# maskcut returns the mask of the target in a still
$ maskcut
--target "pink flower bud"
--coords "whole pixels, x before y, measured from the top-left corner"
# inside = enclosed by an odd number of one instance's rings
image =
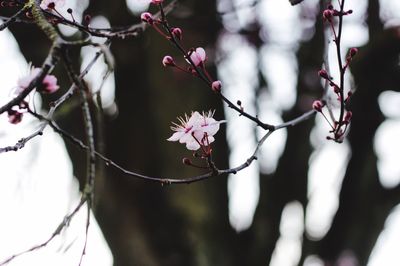
[[[154,23],[154,20],[152,16],[149,12],[145,12],[141,14],[141,20],[146,23],[150,24],[150,25]]]
[[[57,78],[53,75],[46,75],[44,79],[43,80],[42,84],[42,88],[40,88],[40,92],[45,93],[51,94],[52,93],[56,92],[59,88],[59,86],[57,84]]]
[[[174,60],[171,56],[167,55],[166,57],[165,55],[162,61],[162,63],[164,67],[171,66],[175,66],[175,64]]]
[[[213,91],[219,93],[221,91],[222,85],[221,81],[217,80],[215,81],[213,81],[211,86]]]
[[[172,31],[173,36],[177,39],[180,40],[182,40],[182,30],[179,28],[173,28]]]
[[[317,100],[315,101],[314,101],[312,105],[313,109],[319,112],[321,112],[324,105],[322,101],[318,100]]]
[[[192,61],[195,66],[199,66],[203,64],[206,60],[206,54],[205,50],[201,47],[199,47],[195,49],[197,50],[192,50],[191,54],[190,52],[190,57]]]
[[[323,11],[323,19],[330,22],[331,21],[334,14],[334,10],[333,12],[331,9],[327,9]]]
[[[318,74],[319,76],[325,79],[329,79],[328,80],[330,79],[326,70],[323,69],[319,71]]]
[[[157,5],[163,3],[164,0],[151,0],[151,3]]]
[[[21,122],[22,121],[23,113],[21,113],[15,110],[9,110],[8,113],[8,119],[9,123],[13,124],[17,124]]]
[[[349,124],[351,120],[352,116],[352,112],[351,111],[347,111],[344,118],[344,122],[345,124]]]

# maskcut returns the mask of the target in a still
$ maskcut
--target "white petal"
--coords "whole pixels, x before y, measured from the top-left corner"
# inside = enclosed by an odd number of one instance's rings
[[[177,131],[179,132],[175,132],[171,137],[166,140],[170,141],[177,141],[181,139],[184,134],[184,132],[182,131]]]
[[[215,141],[215,138],[211,136],[208,136],[208,143],[211,143]]]
[[[191,141],[188,141],[186,144],[186,148],[189,150],[197,150],[201,147],[200,146],[195,140]]]
[[[190,132],[188,133],[184,133],[180,139],[179,142],[181,143],[185,143],[189,142],[193,140],[193,138]]]
[[[193,137],[196,138],[200,143],[203,138],[204,136],[204,131],[201,129],[197,130],[193,132]]]

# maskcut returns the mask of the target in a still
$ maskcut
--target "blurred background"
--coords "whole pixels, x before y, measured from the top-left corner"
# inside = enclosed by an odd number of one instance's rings
[[[395,0],[346,0],[345,9],[353,9],[353,14],[344,18],[342,49],[345,54],[351,46],[360,49],[346,76],[346,89],[354,92],[350,107],[354,117],[347,138],[342,145],[326,140],[330,128],[320,115],[294,127],[277,131],[266,141],[257,160],[249,167],[235,175],[223,176],[188,185],[163,186],[138,180],[98,162],[94,214],[99,226],[91,235],[99,236],[88,243],[101,243],[94,261],[85,265],[113,265],[123,265],[229,265],[382,266],[400,265],[397,240],[400,236],[400,140],[400,80],[399,63],[400,41],[400,4]],[[274,125],[292,119],[310,110],[312,102],[323,95],[323,85],[317,73],[326,62],[333,77],[337,78],[336,53],[330,30],[323,23],[321,13],[330,1],[307,0],[293,8],[288,1],[266,0],[182,0],[169,16],[171,26],[182,28],[184,47],[205,47],[208,57],[207,68],[212,76],[223,81],[223,93],[233,102],[240,101],[247,112],[258,115],[261,120]],[[252,153],[263,131],[228,108],[201,81],[174,69],[162,67],[161,61],[164,55],[172,55],[180,65],[186,64],[175,48],[152,29],[148,29],[138,37],[113,41],[111,47],[116,63],[115,72],[109,76],[102,88],[103,111],[99,112],[93,102],[92,108],[96,121],[97,149],[127,169],[148,175],[182,178],[200,174],[201,170],[183,165],[182,158],[192,156],[184,145],[165,141],[173,133],[169,128],[176,117],[192,111],[215,110],[215,119],[228,121],[217,134],[212,150],[218,168],[234,167],[244,162]],[[73,177],[77,178],[81,188],[85,180],[85,153],[66,140],[65,144],[49,129],[45,135],[15,154],[1,154],[0,163],[5,174],[1,174],[3,232],[18,232],[27,227],[22,235],[28,235],[39,226],[45,226],[42,235],[48,236],[72,206],[64,202],[63,209],[55,203],[51,207],[58,210],[53,227],[47,225],[48,202],[58,197],[71,197],[68,191],[77,195],[78,185]],[[50,45],[44,34],[33,25],[15,24],[1,34],[2,104],[28,62],[39,66],[46,56]],[[71,7],[77,20],[90,13],[92,27],[122,26],[138,23],[140,13],[150,8],[145,0],[108,0],[77,1],[67,0],[63,12],[67,17],[66,8]],[[57,112],[56,120],[62,128],[81,139],[85,139],[78,100],[71,100]],[[11,145],[35,126],[34,121],[24,121],[29,129],[23,133],[15,128],[25,125],[8,125],[3,114],[0,139],[2,146]],[[16,213],[25,217],[20,205],[14,205],[16,194],[19,201],[42,207],[42,215],[30,214],[38,219],[37,225],[22,218],[15,225]],[[86,79],[93,92],[99,90],[106,65],[100,61]],[[77,68],[86,66],[95,51],[91,47],[73,52]],[[30,169],[34,166],[40,177],[47,171],[51,178],[40,178],[11,164],[6,158],[14,158],[15,163]],[[65,92],[69,85],[65,71],[60,65],[54,70]],[[31,200],[38,196],[38,188],[52,192],[61,191],[38,202]],[[45,109],[54,96],[34,100]],[[20,249],[18,236],[14,248],[0,254],[5,257]],[[49,159],[64,163],[49,170]],[[12,14],[14,10],[1,8],[2,15]],[[43,148],[43,158],[31,157]],[[63,174],[67,183],[63,186],[57,181]],[[55,155],[50,155],[50,147],[58,146]],[[73,35],[74,31],[62,29],[65,35]],[[16,183],[10,193],[10,184],[8,178]],[[11,243],[3,237],[2,246]],[[55,142],[47,142],[54,134]],[[70,240],[72,246],[80,241]],[[152,6],[150,12],[158,11]]]

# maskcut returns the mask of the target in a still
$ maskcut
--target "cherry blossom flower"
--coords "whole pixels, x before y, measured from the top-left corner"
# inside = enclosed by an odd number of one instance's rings
[[[206,147],[216,139],[213,137],[218,131],[221,123],[226,121],[217,121],[213,118],[214,112],[211,111],[201,114],[197,111],[192,113],[190,117],[185,114],[184,118],[178,116],[179,123],[172,123],[175,125],[170,128],[175,132],[171,137],[166,140],[171,141],[178,141],[181,143],[185,143],[188,150],[198,150],[202,146]]]
[[[65,2],[65,0],[42,0],[40,7],[45,10],[57,8],[59,7],[60,8],[64,6]]]
[[[205,50],[201,47],[199,47],[190,54],[190,58],[196,67],[197,66],[201,65],[205,62],[206,58],[206,54]]]
[[[46,93],[53,93],[59,89],[59,87],[57,84],[57,78],[53,75],[46,75],[43,80],[41,86],[39,86],[39,92]],[[18,87],[16,92],[19,93],[23,90],[27,88],[33,79],[40,73],[41,69],[39,68],[32,68],[30,72],[27,76],[21,78],[17,81],[17,85]]]

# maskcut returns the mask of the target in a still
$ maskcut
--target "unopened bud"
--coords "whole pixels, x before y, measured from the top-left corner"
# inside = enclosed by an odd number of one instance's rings
[[[222,85],[221,81],[217,80],[215,81],[213,81],[211,86],[213,91],[219,93],[221,91]]]
[[[13,110],[9,110],[8,113],[8,119],[9,123],[13,124],[17,124],[21,122],[22,121],[23,113],[21,113],[17,111]]]
[[[173,36],[177,39],[180,40],[182,40],[182,30],[179,28],[173,28],[172,31]]]
[[[175,64],[174,60],[171,56],[167,55],[166,57],[165,55],[162,61],[162,63],[164,67],[171,66],[175,66]]]
[[[84,18],[84,25],[86,25],[86,26],[90,24],[91,20],[91,16],[89,15],[85,15]]]
[[[313,109],[319,112],[321,112],[324,105],[322,101],[318,100],[317,100],[315,101],[314,101],[312,105]]]
[[[192,163],[190,159],[186,157],[185,156],[182,160],[182,163],[185,165],[190,165],[188,166],[192,165]]]
[[[339,87],[335,85],[333,87],[335,93],[338,94],[340,91]]]
[[[327,21],[331,21],[334,14],[334,13],[331,9],[327,9],[323,11],[323,18]]]
[[[328,80],[330,79],[328,74],[326,70],[323,69],[319,71],[318,74],[319,76],[325,79],[329,79]]]
[[[344,122],[345,124],[349,124],[351,120],[352,116],[352,112],[351,111],[347,111],[344,118]]]
[[[149,12],[145,12],[141,14],[141,20],[146,23],[150,24],[150,25],[154,23],[154,21],[152,16]]]

